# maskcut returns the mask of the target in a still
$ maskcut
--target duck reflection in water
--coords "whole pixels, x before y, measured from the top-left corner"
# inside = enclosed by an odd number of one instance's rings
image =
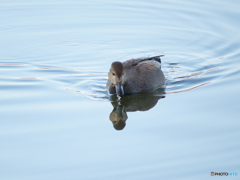
[[[113,107],[113,109],[109,117],[113,124],[113,127],[117,130],[123,130],[126,125],[126,121],[128,118],[127,112],[143,111],[147,111],[154,107],[157,103],[159,99],[164,98],[166,97],[164,95],[165,93],[163,88],[150,93],[142,93],[130,95],[127,95],[119,97],[120,96],[114,95],[110,96],[110,100]]]

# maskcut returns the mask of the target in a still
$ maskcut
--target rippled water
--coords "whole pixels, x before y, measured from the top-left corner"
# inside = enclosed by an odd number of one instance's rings
[[[239,141],[240,133],[239,111],[240,69],[240,35],[239,31],[240,3],[236,1],[169,1],[95,1],[24,1],[20,2],[8,0],[0,2],[0,37],[1,41],[0,58],[0,117],[0,168],[1,178],[6,179],[134,179],[211,179],[210,172],[235,172],[234,176],[225,178],[238,179],[240,171],[240,145]],[[141,57],[148,57],[162,54],[162,68],[166,78],[166,86],[153,92],[125,96],[120,99],[114,95],[108,96],[105,86],[111,62]]]

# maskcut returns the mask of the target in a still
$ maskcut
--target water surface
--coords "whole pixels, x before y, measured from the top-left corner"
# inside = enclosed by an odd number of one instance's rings
[[[0,1],[0,37],[1,41],[0,58],[0,143],[0,172],[2,179],[8,180],[31,179],[129,179],[133,180],[146,179],[211,179],[210,172],[233,172],[240,173],[240,143],[239,100],[240,56],[239,11],[240,5],[238,1],[173,1],[124,1],[114,2],[106,0],[81,2],[72,0],[68,1],[8,1]],[[162,59],[162,68],[166,78],[166,87],[153,92],[123,97],[119,100],[116,96],[108,96],[105,86],[111,62],[122,61],[133,58],[154,56],[161,54],[165,55]],[[239,175],[225,178],[238,179]]]

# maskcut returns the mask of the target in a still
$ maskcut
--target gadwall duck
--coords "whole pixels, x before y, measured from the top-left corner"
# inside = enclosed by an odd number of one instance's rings
[[[131,59],[124,62],[120,62],[116,61],[112,63],[110,70],[108,74],[108,78],[109,78],[106,86],[109,93],[112,94],[123,95],[127,94],[131,94],[143,92],[149,92],[154,90],[164,85],[165,83],[165,78],[163,73],[161,69],[161,61],[160,57],[165,55],[161,55],[152,57],[148,58],[145,58]]]

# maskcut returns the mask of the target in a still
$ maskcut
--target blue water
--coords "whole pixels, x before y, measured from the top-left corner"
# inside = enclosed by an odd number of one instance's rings
[[[234,176],[223,178],[239,179],[240,173],[240,130],[239,112],[240,44],[240,3],[236,1],[173,1],[159,1],[155,0],[145,1],[96,1],[76,1],[72,0],[50,1],[27,1],[1,0],[0,5],[0,123],[0,177],[5,180],[80,179],[102,179],[107,180],[118,179],[135,180],[182,179],[186,180],[199,179],[212,179],[210,172],[219,172],[238,173]],[[131,58],[156,56],[161,54],[165,55],[162,59],[162,68],[166,78],[166,87],[153,92],[118,98],[107,94],[105,86],[111,61],[124,61]]]

